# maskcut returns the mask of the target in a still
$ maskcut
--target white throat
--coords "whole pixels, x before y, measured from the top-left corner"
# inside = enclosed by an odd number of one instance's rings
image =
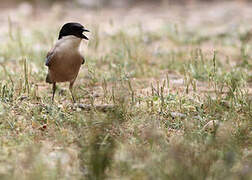
[[[73,51],[77,51],[75,50],[79,51],[79,49],[81,42],[82,39],[72,35],[68,36],[66,36],[61,38],[61,39],[57,41],[56,45],[56,49],[57,48],[62,51],[62,50],[64,51],[65,50],[69,51],[69,50]]]

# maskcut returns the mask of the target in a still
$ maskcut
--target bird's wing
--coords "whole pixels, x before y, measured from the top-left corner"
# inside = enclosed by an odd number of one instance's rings
[[[45,65],[49,67],[51,63],[51,61],[54,55],[55,54],[53,50],[52,50],[50,51],[49,51],[46,57],[46,61]]]

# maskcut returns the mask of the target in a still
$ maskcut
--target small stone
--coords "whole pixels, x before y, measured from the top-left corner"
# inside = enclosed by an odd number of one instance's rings
[[[23,95],[24,96],[19,97],[19,100],[22,101],[26,99],[28,99],[28,97]]]
[[[170,113],[172,117],[173,118],[177,118],[177,117],[181,118],[185,118],[187,116],[185,114],[177,112],[172,112]]]
[[[91,110],[92,106],[91,108],[91,105],[83,104],[77,104],[77,108],[79,108],[83,110]]]

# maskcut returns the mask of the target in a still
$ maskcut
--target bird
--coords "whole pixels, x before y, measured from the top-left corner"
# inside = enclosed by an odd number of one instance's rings
[[[74,103],[76,102],[73,93],[73,86],[76,79],[78,75],[81,65],[85,63],[85,59],[80,53],[79,48],[82,40],[89,40],[87,36],[82,33],[87,32],[91,32],[83,27],[80,23],[74,22],[70,22],[63,25],[59,33],[58,39],[55,44],[53,48],[47,53],[45,65],[48,67],[48,72],[46,78],[46,82],[52,85],[52,90],[53,92],[52,97],[52,101],[54,101],[54,97],[56,89],[56,83],[65,82],[69,82],[69,89]]]

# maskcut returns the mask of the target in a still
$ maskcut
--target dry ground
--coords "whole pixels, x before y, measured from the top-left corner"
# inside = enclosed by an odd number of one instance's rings
[[[0,64],[0,92],[1,96],[0,115],[0,178],[7,179],[78,179],[240,179],[251,179],[252,161],[251,87],[252,73],[251,68],[252,4],[234,3],[219,3],[217,4],[203,4],[185,7],[175,6],[144,6],[125,9],[86,9],[68,5],[58,4],[45,8],[34,8],[28,4],[22,4],[18,8],[0,9]],[[78,103],[73,105],[66,84],[59,84],[55,103],[50,102],[51,88],[44,80],[47,70],[44,64],[46,53],[53,45],[62,24],[71,21],[81,22],[90,32],[90,41],[82,43],[81,50],[87,61],[80,71],[75,87],[75,92]],[[99,106],[106,106],[108,109],[95,108]]]

